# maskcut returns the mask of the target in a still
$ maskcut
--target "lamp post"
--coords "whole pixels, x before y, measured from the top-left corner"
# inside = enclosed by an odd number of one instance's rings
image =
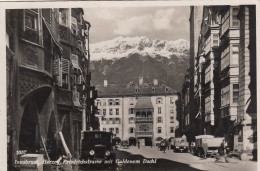
[[[82,100],[83,101],[82,108],[83,106],[82,113],[82,131],[86,131],[86,99],[85,95],[83,95]]]

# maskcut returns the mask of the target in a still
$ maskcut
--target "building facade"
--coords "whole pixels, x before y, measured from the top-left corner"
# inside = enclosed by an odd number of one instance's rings
[[[154,83],[147,84],[143,82],[143,78],[141,77],[138,84],[132,82],[126,85],[107,84],[107,80],[105,80],[104,85],[96,86],[98,91],[99,96],[97,99],[96,104],[98,107],[99,114],[98,115],[100,123],[100,130],[111,132],[118,138],[121,140],[127,140],[130,145],[136,145],[138,140],[142,146],[146,145],[149,146],[155,144],[156,140],[161,139],[167,139],[171,137],[175,137],[175,130],[179,127],[176,117],[176,103],[178,99],[177,93],[172,89],[162,84],[159,84],[157,79],[154,79]]]
[[[204,134],[208,134],[220,137],[225,137],[229,147],[232,151],[236,151],[240,154],[246,153],[250,155],[256,151],[256,72],[256,48],[255,44],[256,40],[255,11],[255,6],[202,6],[202,13],[197,12],[199,7],[191,7],[190,25],[191,29],[191,51],[190,64],[190,88],[189,92],[190,96],[189,106],[184,105],[181,114],[185,118],[187,113],[191,113],[190,124],[199,126],[192,134],[188,135],[188,139],[194,139],[194,135]],[[183,85],[182,95],[184,100],[187,87],[187,80]],[[200,33],[198,37],[195,33],[198,31],[198,23],[200,23]],[[181,125],[185,124],[187,120],[182,120]],[[197,49],[195,54],[194,46]]]
[[[80,143],[80,133],[82,129],[82,111],[86,110],[87,128],[95,127],[93,117],[95,111],[94,100],[97,95],[94,87],[90,85],[91,74],[89,71],[89,62],[90,58],[88,41],[90,24],[82,18],[84,13],[83,9],[20,9],[18,10],[6,10],[6,39],[7,103],[8,167],[12,170],[14,166],[14,160],[18,160],[17,150],[26,150],[27,153],[38,153],[43,147],[43,141],[50,152],[50,156],[53,160],[64,153],[63,148],[58,133],[62,132],[73,158],[79,157]],[[86,101],[81,98],[86,96]]]

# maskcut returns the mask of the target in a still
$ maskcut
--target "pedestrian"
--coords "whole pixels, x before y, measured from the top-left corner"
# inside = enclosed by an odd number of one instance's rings
[[[153,142],[151,142],[151,149],[153,146]]]
[[[138,141],[138,149],[140,149],[140,141]]]
[[[204,158],[206,159],[207,157],[208,149],[208,145],[205,141],[203,144],[202,142],[202,146],[204,154]]]
[[[224,139],[223,141],[224,151],[224,157],[226,162],[228,163],[227,156],[227,143]]]

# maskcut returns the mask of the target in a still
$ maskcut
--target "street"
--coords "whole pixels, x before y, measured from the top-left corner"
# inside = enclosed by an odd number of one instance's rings
[[[136,147],[131,147],[127,149],[119,149],[117,152],[117,159],[140,160],[141,164],[125,164],[119,165],[120,170],[165,170],[223,170],[221,171],[228,170],[234,170],[239,171],[239,170],[243,171],[245,170],[249,171],[253,171],[257,170],[257,162],[249,161],[242,161],[236,158],[228,158],[229,163],[220,162],[215,164],[215,158],[202,159],[189,153],[174,153],[173,150],[167,150],[166,153],[159,151],[157,147],[142,147],[139,149]],[[142,163],[145,159],[157,159],[155,163]]]

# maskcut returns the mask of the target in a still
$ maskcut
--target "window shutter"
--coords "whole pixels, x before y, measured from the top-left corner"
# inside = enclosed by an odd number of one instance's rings
[[[69,72],[69,60],[61,58],[63,59],[61,59],[62,65],[62,73],[64,73],[68,74]]]
[[[60,59],[58,58],[59,59],[55,59],[53,62],[53,76],[59,76],[60,72]]]

